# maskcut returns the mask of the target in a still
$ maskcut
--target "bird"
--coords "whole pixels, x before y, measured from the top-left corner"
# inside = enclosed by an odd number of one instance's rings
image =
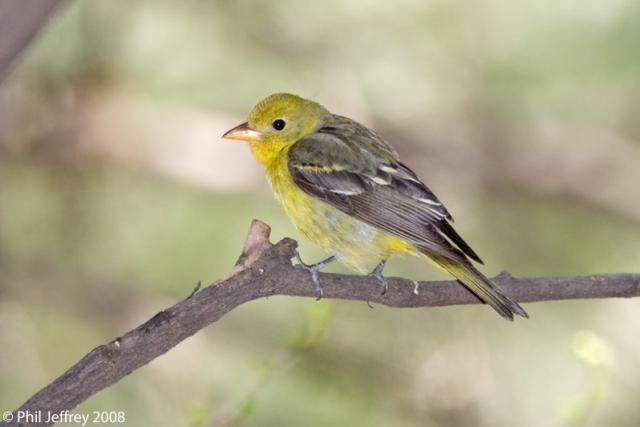
[[[247,121],[224,133],[223,138],[247,142],[254,157],[263,167],[276,198],[298,231],[329,254],[328,258],[314,264],[305,264],[296,250],[297,265],[310,272],[318,299],[324,295],[317,272],[335,260],[357,272],[373,276],[382,284],[384,294],[389,288],[383,270],[388,259],[397,254],[407,254],[425,259],[453,276],[481,300],[489,305],[505,319],[514,320],[514,314],[528,319],[528,314],[519,304],[508,297],[473,264],[484,262],[452,227],[453,218],[443,203],[400,158],[394,148],[373,130],[349,118],[332,113],[318,103],[289,93],[276,93],[261,100],[251,109]]]

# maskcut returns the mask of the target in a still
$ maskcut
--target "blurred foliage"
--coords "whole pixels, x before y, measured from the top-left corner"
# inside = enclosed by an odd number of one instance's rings
[[[566,421],[566,425],[573,426],[581,425],[585,424],[587,418],[598,405],[605,397],[609,374],[614,363],[614,358],[610,346],[601,338],[596,334],[591,331],[580,331],[574,337],[572,341],[572,349],[577,358],[582,362],[588,370],[589,378],[587,383],[581,391],[581,396],[565,403],[563,414]]]
[[[71,1],[55,17],[0,88],[0,382],[0,410],[13,409],[92,349],[143,321],[191,291],[197,282],[210,283],[233,266],[251,218],[258,217],[273,226],[273,238],[299,237],[274,202],[247,150],[219,140],[220,133],[241,121],[254,102],[274,91],[288,91],[316,99],[333,111],[354,117],[379,130],[448,205],[459,229],[486,260],[488,275],[505,269],[516,275],[554,275],[634,271],[640,263],[640,171],[640,79],[640,3],[629,0],[607,2],[566,0],[523,3],[489,0],[472,5],[460,2],[403,0],[396,2],[201,1]],[[637,426],[639,419],[640,360],[638,300],[552,302],[526,306],[532,319],[509,325],[485,307],[400,310],[354,303],[275,297],[246,304],[144,368],[87,401],[77,411],[123,410],[130,425],[205,426],[257,425],[354,426],[551,426]],[[388,273],[420,280],[444,277],[416,260],[392,260]],[[310,262],[325,255],[301,239],[302,256]]]

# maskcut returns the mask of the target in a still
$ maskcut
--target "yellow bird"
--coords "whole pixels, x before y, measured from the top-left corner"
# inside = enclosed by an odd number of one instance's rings
[[[262,164],[277,199],[298,230],[332,256],[316,264],[306,266],[297,254],[298,262],[311,273],[318,297],[323,296],[318,277],[319,269],[336,260],[361,273],[369,272],[381,282],[386,293],[387,283],[382,274],[385,263],[392,255],[405,253],[428,259],[452,275],[506,319],[513,320],[514,314],[529,317],[523,308],[507,297],[472,264],[471,260],[482,263],[479,257],[451,226],[452,216],[431,190],[402,162],[393,148],[372,130],[348,118],[333,114],[317,103],[291,94],[279,93],[267,97],[253,107],[246,122],[226,132],[224,138],[246,141],[257,161]]]

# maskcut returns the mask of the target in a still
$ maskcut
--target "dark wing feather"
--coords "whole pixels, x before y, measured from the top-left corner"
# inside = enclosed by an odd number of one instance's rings
[[[461,262],[466,261],[465,256],[482,263],[478,256],[458,234],[448,221],[452,217],[432,191],[426,187],[409,168],[398,161],[397,155],[386,142],[369,129],[341,116],[334,116],[333,122],[296,142],[289,152],[288,165],[294,181],[302,190],[367,223],[389,232],[422,248]]]

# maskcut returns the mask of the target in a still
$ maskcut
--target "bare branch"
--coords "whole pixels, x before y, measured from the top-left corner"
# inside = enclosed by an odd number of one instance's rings
[[[267,296],[280,295],[315,297],[314,286],[307,272],[292,266],[291,262],[297,243],[287,237],[274,245],[269,242],[270,227],[254,219],[244,245],[243,252],[233,269],[220,280],[201,290],[197,289],[184,300],[160,312],[144,323],[107,344],[95,348],[56,380],[34,395],[15,412],[13,421],[2,425],[48,425],[44,423],[19,423],[18,413],[59,413],[73,408],[99,391],[118,381],[140,367],[146,364],[221,317],[234,308],[248,301]],[[480,303],[478,299],[455,281],[420,282],[417,296],[414,292],[414,283],[405,279],[389,278],[389,291],[383,296],[377,279],[371,277],[334,274],[322,274],[320,278],[323,284],[325,298],[334,298],[375,302],[394,307],[422,307]],[[640,274],[620,274],[571,277],[516,279],[503,273],[494,280],[505,293],[520,302],[530,302],[551,300],[640,296]]]
[[[63,0],[0,0],[0,83],[6,74],[10,66],[18,55],[22,52],[45,23],[54,10],[61,4]]]

